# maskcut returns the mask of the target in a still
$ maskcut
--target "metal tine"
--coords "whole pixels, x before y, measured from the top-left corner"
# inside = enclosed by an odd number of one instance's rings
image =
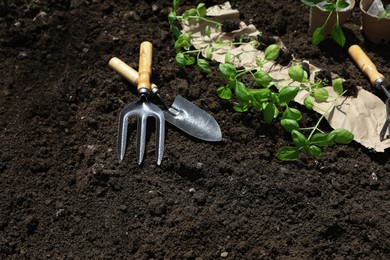
[[[380,133],[380,137],[381,141],[389,137],[390,133],[390,99],[388,98],[385,103],[386,105],[386,109],[387,117],[383,127]],[[388,131],[388,135],[386,138],[385,136]]]

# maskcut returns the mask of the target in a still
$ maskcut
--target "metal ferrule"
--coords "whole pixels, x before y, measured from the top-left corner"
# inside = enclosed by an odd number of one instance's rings
[[[148,95],[150,92],[150,90],[146,88],[142,88],[138,90],[138,94],[141,95]]]

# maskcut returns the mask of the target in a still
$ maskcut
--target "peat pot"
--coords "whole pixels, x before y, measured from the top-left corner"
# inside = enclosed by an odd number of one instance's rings
[[[363,32],[367,39],[374,43],[379,44],[390,43],[390,19],[387,18],[381,19],[367,12],[371,6],[374,0],[361,0],[360,5],[360,9],[362,13],[362,28]]]
[[[310,8],[309,32],[309,35],[313,33],[315,29],[322,26],[326,20],[329,14],[319,3],[318,5],[311,7]],[[353,9],[355,5],[355,0],[347,0],[348,4],[350,5],[346,8],[339,11],[338,10],[339,18],[339,23],[341,27],[346,21],[352,12]],[[336,17],[336,13],[334,12],[331,16],[326,26],[325,25],[324,31],[325,35],[330,35],[333,26],[336,22],[337,18]]]

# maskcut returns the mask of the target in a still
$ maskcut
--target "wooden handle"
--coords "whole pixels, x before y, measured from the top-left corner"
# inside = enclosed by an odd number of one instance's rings
[[[377,84],[376,85],[377,80],[381,78],[383,79],[385,77],[380,73],[378,72],[376,67],[375,65],[360,47],[360,46],[356,45],[352,45],[349,49],[348,51],[350,55],[360,69],[363,73],[363,74],[369,78],[372,85],[379,88],[381,87]]]
[[[134,86],[138,86],[139,75],[137,71],[124,62],[118,58],[117,57],[113,57],[109,62],[109,67],[116,71],[117,72]],[[151,86],[152,89],[157,87],[156,85],[152,83]]]
[[[151,89],[150,82],[151,73],[152,59],[152,43],[146,41],[142,43],[140,47],[139,68],[138,74],[139,74],[138,86],[137,88],[139,92],[142,89],[146,89],[150,90]]]

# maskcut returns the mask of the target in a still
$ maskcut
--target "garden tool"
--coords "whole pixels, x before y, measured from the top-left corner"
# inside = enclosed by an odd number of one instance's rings
[[[382,89],[387,97],[385,104],[386,104],[386,111],[387,117],[383,127],[380,133],[380,140],[383,141],[387,132],[390,131],[390,94],[385,85],[385,79],[383,75],[377,71],[377,69],[375,65],[365,53],[358,45],[353,45],[349,48],[348,52],[364,75],[370,79],[371,85],[379,89]],[[387,135],[386,139],[390,136]]]
[[[126,151],[128,124],[128,120],[130,116],[137,116],[137,156],[138,164],[141,164],[143,160],[145,150],[147,118],[153,116],[156,120],[156,154],[157,164],[160,165],[162,160],[164,150],[165,126],[165,116],[161,109],[152,103],[149,102],[147,98],[150,92],[150,81],[152,57],[152,44],[149,42],[143,42],[140,47],[139,68],[139,79],[137,88],[140,98],[138,102],[132,103],[124,107],[120,114],[119,130],[118,137],[118,157],[121,162],[123,159]]]
[[[170,108],[159,93],[159,89],[155,84],[151,84],[152,94],[157,96],[165,108],[164,115],[165,113],[165,118],[168,122],[185,132],[199,139],[207,141],[220,141],[222,138],[220,127],[214,118],[209,114],[184,98],[180,96],[176,97],[171,107]],[[119,59],[115,57],[109,61],[109,65],[123,77],[134,85],[137,85],[139,78],[138,72]]]

